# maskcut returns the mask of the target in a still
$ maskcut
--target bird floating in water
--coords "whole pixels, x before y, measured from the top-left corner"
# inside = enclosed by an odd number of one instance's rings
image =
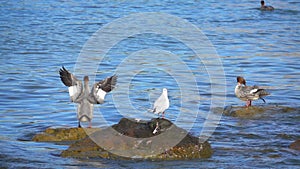
[[[165,110],[169,108],[169,105],[168,92],[166,88],[163,88],[163,91],[159,98],[154,102],[153,111],[154,114],[158,114],[162,113],[162,118],[164,118],[164,116]]]
[[[93,117],[93,104],[100,104],[104,103],[104,99],[106,94],[115,88],[117,77],[118,76],[114,75],[96,83],[95,83],[90,92],[89,83],[89,78],[88,76],[84,76],[84,83],[82,86],[82,81],[78,80],[75,76],[66,69],[62,67],[59,72],[61,80],[66,87],[67,85],[71,101],[78,104],[77,109],[78,128],[79,127],[81,127],[80,122],[84,122],[88,121],[89,123],[89,127],[91,127],[91,121]]]
[[[261,5],[260,10],[269,11],[275,10],[274,9],[274,7],[270,6],[266,6],[264,0],[261,0]]]
[[[259,87],[255,85],[256,86],[246,86],[246,81],[243,77],[239,76],[237,78],[237,84],[235,88],[235,95],[241,100],[246,101],[246,107],[252,106],[251,105],[252,101],[255,100],[260,99],[264,101],[265,104],[265,100],[262,98],[265,96],[269,95],[269,94],[266,90]]]

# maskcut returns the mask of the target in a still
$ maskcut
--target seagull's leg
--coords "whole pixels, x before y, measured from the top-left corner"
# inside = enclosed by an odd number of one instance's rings
[[[81,128],[81,125],[79,120],[78,123],[78,128]]]
[[[253,101],[249,100],[249,106],[252,106],[252,102]]]
[[[93,122],[89,121],[89,125],[88,128],[92,128],[92,123]]]
[[[164,119],[164,112],[162,112],[162,119]]]

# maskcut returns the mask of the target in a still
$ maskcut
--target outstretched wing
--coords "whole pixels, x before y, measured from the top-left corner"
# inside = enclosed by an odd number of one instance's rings
[[[115,75],[110,77],[109,77],[99,82],[94,84],[88,99],[91,103],[96,104],[101,104],[105,101],[104,100],[106,94],[114,89],[117,81],[117,76]]]
[[[83,90],[82,82],[78,80],[75,76],[66,69],[63,66],[59,71],[60,76],[61,80],[62,81],[64,85],[68,87],[69,94],[72,102],[76,102],[81,94]]]

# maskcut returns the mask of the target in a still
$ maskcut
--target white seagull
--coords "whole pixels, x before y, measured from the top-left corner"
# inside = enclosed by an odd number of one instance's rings
[[[95,83],[90,92],[89,84],[89,80],[88,76],[84,76],[84,85],[82,85],[82,81],[78,80],[75,76],[66,69],[62,67],[59,72],[61,80],[66,87],[67,85],[71,101],[78,104],[77,111],[78,127],[81,127],[80,122],[84,122],[88,121],[89,123],[89,127],[91,127],[91,121],[93,117],[93,104],[100,104],[104,103],[104,99],[106,94],[112,90],[113,90],[116,84],[117,79],[117,75],[114,75],[96,83]]]
[[[163,91],[159,98],[154,102],[153,111],[154,114],[158,114],[162,113],[162,118],[164,118],[164,116],[165,110],[169,108],[169,105],[168,92],[166,88],[163,88]]]
[[[246,101],[246,107],[247,107],[251,106],[251,102],[254,100],[260,99],[264,101],[264,102],[266,101],[262,98],[265,96],[269,95],[269,94],[266,90],[259,87],[255,85],[256,86],[246,86],[246,81],[243,77],[239,76],[237,78],[237,84],[235,88],[235,95],[241,100]]]

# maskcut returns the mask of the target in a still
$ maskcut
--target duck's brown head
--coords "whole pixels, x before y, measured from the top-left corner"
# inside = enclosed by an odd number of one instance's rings
[[[237,82],[241,84],[244,84],[246,87],[246,81],[243,77],[239,76],[237,78]]]

